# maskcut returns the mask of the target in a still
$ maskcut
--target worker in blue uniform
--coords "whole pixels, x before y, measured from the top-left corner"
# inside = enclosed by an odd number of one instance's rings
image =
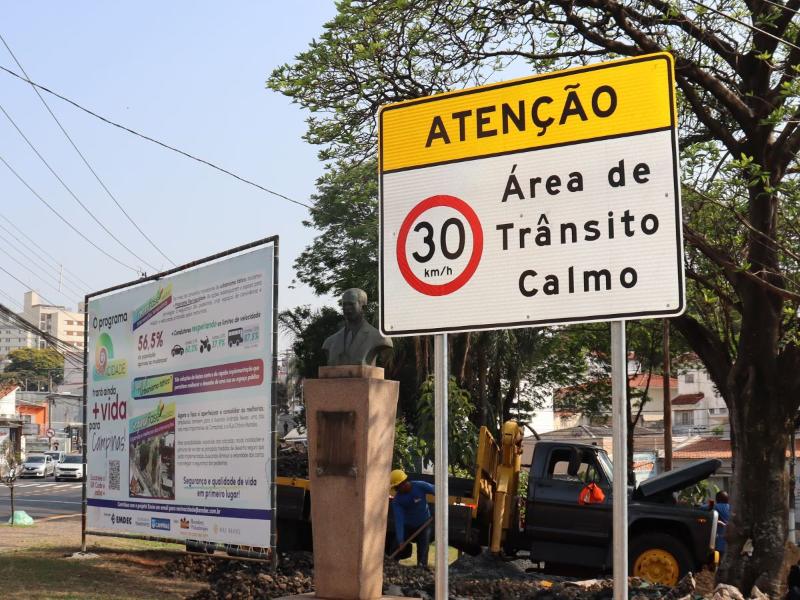
[[[394,496],[391,502],[393,512],[397,544],[400,545],[422,526],[427,523],[425,527],[414,540],[417,545],[417,566],[428,566],[428,552],[431,535],[431,529],[429,521],[431,517],[426,495],[434,493],[434,485],[423,481],[410,481],[403,470],[397,469],[390,474],[390,483]]]

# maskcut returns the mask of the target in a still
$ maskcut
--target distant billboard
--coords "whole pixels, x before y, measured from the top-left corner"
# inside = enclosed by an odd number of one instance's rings
[[[87,528],[92,530],[263,548],[271,546],[273,507],[273,403],[274,255],[273,245],[263,245],[257,249],[184,270],[153,281],[92,298],[88,302],[87,443]]]

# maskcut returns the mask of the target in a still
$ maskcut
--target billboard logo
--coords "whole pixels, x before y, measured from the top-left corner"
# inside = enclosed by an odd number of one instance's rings
[[[169,519],[159,518],[151,518],[151,529],[157,530],[161,530],[170,531],[171,523]]]
[[[124,359],[114,359],[113,343],[111,337],[108,333],[102,333],[98,338],[95,348],[95,362],[93,372],[93,379],[96,381],[100,380],[120,378],[127,375],[127,361]]]
[[[189,529],[190,525],[190,524],[189,520],[185,518],[181,518],[180,521],[180,528],[183,529]]]
[[[111,522],[113,524],[132,525],[132,517],[126,516],[116,515],[112,513],[110,516]]]
[[[143,325],[150,319],[172,303],[172,283],[168,283],[165,287],[160,287],[155,294],[133,312],[132,318],[133,322],[132,327],[133,331]]]

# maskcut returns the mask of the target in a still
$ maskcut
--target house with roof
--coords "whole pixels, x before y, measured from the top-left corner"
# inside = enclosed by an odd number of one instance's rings
[[[629,388],[638,396],[644,397],[646,395],[647,400],[641,410],[641,421],[652,424],[658,422],[663,422],[665,397],[672,399],[679,394],[679,383],[677,378],[670,378],[667,396],[664,392],[663,375],[656,373],[637,373],[629,376]],[[567,408],[555,408],[554,413],[555,429],[570,428],[581,425],[585,426],[606,424],[610,423],[610,405],[608,412],[602,415],[588,416]],[[557,396],[564,393],[566,389],[556,390],[554,404],[558,406]]]
[[[16,394],[19,389],[19,386],[15,384],[0,384],[0,417],[13,417],[16,413]]]
[[[678,395],[672,399],[672,415],[673,433],[684,434],[713,434],[725,437],[729,436],[729,417],[727,407],[707,371],[697,364],[678,375]]]
[[[22,422],[16,413],[16,396],[20,386],[13,384],[0,384],[0,444],[4,444],[9,441],[17,451],[20,451]]]

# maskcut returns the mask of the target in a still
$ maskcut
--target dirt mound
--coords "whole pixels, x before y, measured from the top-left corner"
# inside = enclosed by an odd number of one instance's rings
[[[595,579],[576,581],[569,578],[530,572],[530,564],[523,560],[506,561],[485,553],[476,557],[462,556],[450,566],[450,598],[455,600],[609,600],[614,596],[612,579]],[[186,600],[266,600],[313,591],[313,554],[305,552],[281,553],[278,570],[274,573],[268,563],[186,555],[172,561],[163,568],[162,575],[207,581],[210,588],[195,593]],[[401,595],[429,600],[434,597],[434,573],[431,569],[403,565],[387,559],[384,565],[384,594]],[[634,577],[629,578],[630,600],[677,600],[688,596],[712,598],[711,581],[704,581],[702,573],[696,580],[690,573],[674,588],[653,585]]]
[[[308,479],[308,455],[304,453],[288,450],[279,453],[276,462],[277,475],[283,477],[291,477]]]
[[[165,571],[172,571],[175,576],[208,579],[209,589],[198,592],[188,598],[191,600],[268,600],[278,597],[308,592],[313,590],[313,560],[310,554],[298,552],[281,556],[277,571],[273,572],[269,564],[260,562],[231,560],[222,558],[187,556],[172,562],[165,567]]]

